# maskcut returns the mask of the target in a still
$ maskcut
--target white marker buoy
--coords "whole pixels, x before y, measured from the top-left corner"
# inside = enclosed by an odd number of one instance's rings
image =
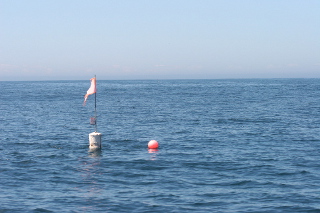
[[[102,134],[97,132],[93,132],[89,134],[89,148],[92,149],[101,149]]]
[[[82,105],[85,105],[88,97],[90,95],[95,94],[95,101],[94,110],[95,116],[90,118],[90,124],[95,126],[95,132],[90,133],[89,136],[89,148],[94,150],[95,149],[101,149],[102,135],[102,134],[97,132],[97,111],[96,96],[97,91],[96,86],[96,75],[95,77],[90,79],[91,83],[90,87],[87,92],[87,93],[84,98],[84,104]]]

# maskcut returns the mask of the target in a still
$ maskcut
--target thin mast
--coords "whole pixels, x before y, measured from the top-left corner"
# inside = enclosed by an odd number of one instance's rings
[[[96,98],[97,90],[96,88],[95,97],[95,132],[97,132],[97,115],[96,102]],[[96,80],[96,74],[95,76],[95,82]],[[97,84],[96,82],[96,86],[97,88]]]

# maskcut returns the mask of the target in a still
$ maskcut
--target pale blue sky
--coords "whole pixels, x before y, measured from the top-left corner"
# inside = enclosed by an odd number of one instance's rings
[[[90,79],[95,73],[99,79],[174,79],[199,78],[203,79],[228,78],[288,78],[293,77],[320,78],[320,0],[0,0],[0,80],[73,80]]]

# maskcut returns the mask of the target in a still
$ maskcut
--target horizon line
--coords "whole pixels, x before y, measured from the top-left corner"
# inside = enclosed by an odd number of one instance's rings
[[[251,80],[258,79],[285,79],[320,79],[320,77],[244,77],[242,78],[147,78],[127,79],[97,79],[97,81],[162,81],[169,80],[167,81],[174,80],[244,80],[248,80],[253,79]],[[59,81],[85,81],[90,80],[90,78],[88,79],[75,80],[69,79],[58,79],[52,80],[48,79],[38,80],[0,80],[0,82],[37,82],[52,81],[50,82]]]

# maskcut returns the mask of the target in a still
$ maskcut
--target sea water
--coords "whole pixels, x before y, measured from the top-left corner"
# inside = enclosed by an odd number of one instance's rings
[[[97,130],[103,134],[102,151],[89,151],[88,134],[95,130],[88,120],[94,115],[94,95],[89,96],[86,106],[83,106],[83,97],[90,85],[89,81],[0,82],[0,143],[0,212],[274,212],[320,212],[320,79],[239,79],[217,80],[159,80],[103,81],[97,80]],[[148,150],[147,146],[148,140],[157,140],[161,146],[156,150]]]

